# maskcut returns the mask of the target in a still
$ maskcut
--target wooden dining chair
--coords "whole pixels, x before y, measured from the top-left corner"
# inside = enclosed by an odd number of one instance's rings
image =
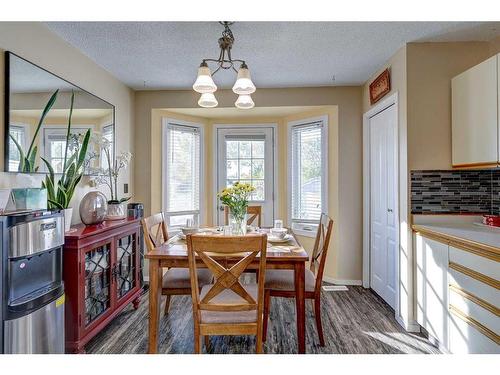
[[[310,269],[305,269],[305,298],[313,300],[315,318],[320,343],[321,347],[325,345],[321,317],[321,290],[323,274],[333,225],[333,220],[325,214],[321,214],[320,220],[310,263]],[[266,341],[270,302],[270,296],[278,297],[295,298],[294,270],[268,270],[266,275],[265,284],[264,310],[263,337],[263,341]]]
[[[191,284],[193,307],[194,333],[194,353],[201,353],[200,342],[201,336],[205,336],[205,345],[208,349],[209,335],[256,335],[256,353],[262,352],[264,282],[266,262],[267,234],[251,234],[243,236],[228,236],[193,234],[187,236],[188,259],[191,276]],[[259,277],[256,283],[241,285],[239,278],[259,254]],[[195,276],[199,270],[197,266],[197,261],[202,263],[211,270],[215,277],[215,283],[199,288],[199,281]],[[228,269],[227,265],[232,258],[236,263]]]
[[[262,218],[262,207],[260,206],[248,206],[247,209],[248,218],[247,221],[247,225],[252,225],[257,219],[257,226],[261,228]],[[229,225],[229,210],[228,206],[224,206],[224,209],[225,225]]]
[[[184,268],[171,268],[163,275],[162,290],[162,295],[166,295],[166,298],[164,314],[167,316],[172,295],[191,295],[191,283],[189,270]],[[146,244],[148,251],[151,251],[167,242],[169,238],[166,224],[164,218],[163,213],[159,213],[141,220]],[[211,283],[213,276],[208,269],[199,269],[198,276],[200,288],[204,285]]]

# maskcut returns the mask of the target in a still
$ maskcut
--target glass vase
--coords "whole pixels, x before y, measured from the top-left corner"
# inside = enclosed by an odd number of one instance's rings
[[[127,216],[126,203],[108,203],[107,208],[106,220],[121,220],[126,218]]]
[[[245,235],[247,232],[247,213],[246,208],[245,210],[239,211],[234,211],[230,210],[229,215],[229,225],[231,226],[233,235]]]

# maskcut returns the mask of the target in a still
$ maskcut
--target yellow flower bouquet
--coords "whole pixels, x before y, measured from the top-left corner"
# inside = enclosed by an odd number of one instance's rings
[[[244,234],[246,231],[246,216],[249,198],[252,192],[255,191],[255,187],[247,183],[235,182],[233,186],[227,187],[217,194],[220,200],[224,205],[228,206],[233,226],[233,232],[237,232],[234,234]]]

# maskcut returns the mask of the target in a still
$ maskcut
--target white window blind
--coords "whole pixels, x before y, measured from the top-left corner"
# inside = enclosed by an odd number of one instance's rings
[[[199,223],[200,219],[200,191],[201,169],[201,138],[200,129],[195,127],[168,123],[167,127],[166,164],[166,215],[169,221],[169,226],[181,226],[185,225],[187,219],[193,219],[195,223]]]
[[[18,171],[20,162],[20,154],[18,149],[11,137],[13,137],[26,153],[26,134],[24,126],[17,126],[11,124],[9,128],[9,132],[11,136],[9,139],[9,171]]]
[[[327,177],[326,170],[326,125],[323,120],[299,123],[294,123],[290,128],[289,144],[291,155],[291,166],[290,170],[291,176],[291,223],[293,229],[301,231],[309,231],[314,232],[322,212],[326,212],[326,181]]]
[[[110,160],[114,160],[114,148],[113,125],[112,124],[108,125],[107,125],[102,128],[102,135],[105,139],[109,141],[110,145]],[[101,153],[101,167],[104,169],[108,169],[108,165],[107,158],[104,154],[105,153]]]

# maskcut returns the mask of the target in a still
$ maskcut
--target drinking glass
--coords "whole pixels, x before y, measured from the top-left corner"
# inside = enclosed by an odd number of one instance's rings
[[[229,236],[232,235],[232,226],[230,225],[226,225],[224,226],[223,227],[223,235]]]
[[[283,221],[278,219],[274,221],[274,228],[280,229],[283,228]]]
[[[191,217],[190,219],[187,219],[186,222],[186,228],[193,228],[194,226],[194,221]]]

